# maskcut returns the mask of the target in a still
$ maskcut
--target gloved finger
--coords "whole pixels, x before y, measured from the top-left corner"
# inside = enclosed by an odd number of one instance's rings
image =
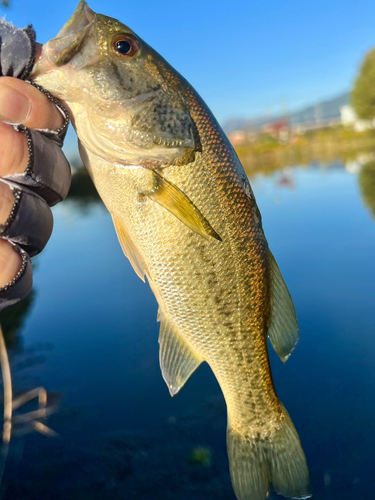
[[[0,77],[0,120],[8,123],[17,124],[22,124],[28,128],[46,130],[55,130],[61,128],[64,122],[64,118],[61,112],[47,96],[29,83],[10,77]]]
[[[58,144],[41,133],[30,129],[25,129],[22,130],[24,140],[26,136],[27,154],[27,165],[25,169],[21,174],[18,170],[14,173],[3,176],[3,179],[10,181],[29,188],[46,200],[49,205],[52,206],[61,201],[66,197],[70,186],[71,174],[70,165]],[[24,166],[24,160],[22,160],[22,166]]]
[[[32,253],[36,253],[44,245],[52,226],[51,214],[45,200],[52,206],[66,196],[70,183],[70,167],[60,149],[69,123],[68,112],[60,102],[46,91],[31,82],[26,83],[13,79],[26,80],[31,72],[38,47],[35,43],[35,33],[31,26],[21,30],[0,20],[0,75],[5,78],[0,78],[0,120],[12,124],[17,131],[22,132],[23,144],[13,136],[14,143],[18,143],[20,149],[3,168],[6,179],[2,179],[3,191],[9,189],[4,198],[0,225],[0,310],[24,298],[32,287],[32,273],[29,255],[25,250],[11,240],[17,240]],[[4,220],[10,205],[12,205],[8,218]],[[44,221],[40,226],[37,219]],[[12,273],[9,267],[13,261]],[[39,193],[44,199],[42,199],[35,193]],[[11,135],[8,128],[6,134]],[[1,159],[5,160],[4,153]]]
[[[11,174],[22,173],[26,170],[29,159],[29,155],[27,141],[25,135],[16,131],[13,126],[0,122],[0,176],[11,175]]]
[[[37,45],[35,42],[36,35],[31,24],[23,29],[18,29],[10,23],[5,22],[5,20],[0,20],[0,43],[1,47],[0,56],[0,74],[3,76],[8,76],[24,80],[29,76],[32,70],[37,49]]]
[[[4,240],[0,239],[0,310],[1,310],[17,302],[27,296],[32,287],[32,270],[29,256],[24,250]]]
[[[31,191],[25,188],[20,189],[20,187],[12,183],[2,180],[0,184],[0,237],[19,245],[23,249],[31,256],[38,254],[45,246],[51,235],[53,227],[53,218],[51,210],[45,200]]]
[[[15,251],[13,246],[8,242],[4,240],[0,239],[0,288],[4,287],[12,281],[16,276],[22,266],[22,259],[19,254]]]
[[[23,127],[19,130],[24,134],[19,133],[8,125],[0,122],[0,132],[2,139],[0,147],[0,172],[10,180],[28,186],[41,196],[52,206],[65,198],[70,187],[70,167],[59,146],[62,142],[59,131],[64,135],[68,120],[67,114],[63,120],[63,116],[52,101],[41,92],[29,84],[12,78],[2,77],[0,80],[0,117],[6,115],[16,122],[18,92],[17,88],[22,90],[31,103],[31,110],[37,102],[35,113],[31,112],[31,117],[24,120],[22,124],[32,124],[44,127],[62,125],[60,129],[48,133],[45,129],[43,134]],[[16,92],[15,96],[8,98],[9,103],[3,103],[1,93],[6,87],[6,94]],[[38,112],[40,104],[47,106],[48,111],[44,110]],[[3,80],[10,81],[10,87],[1,84]],[[11,108],[14,114],[8,113]],[[8,104],[13,100],[14,104]]]

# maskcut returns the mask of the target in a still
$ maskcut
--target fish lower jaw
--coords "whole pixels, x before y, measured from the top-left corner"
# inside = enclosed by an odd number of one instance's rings
[[[81,30],[91,23],[92,23],[95,17],[95,12],[88,6],[87,1],[81,0],[78,5],[76,9],[72,15],[67,22],[66,22],[57,35],[56,38],[61,38],[66,36],[70,33]]]

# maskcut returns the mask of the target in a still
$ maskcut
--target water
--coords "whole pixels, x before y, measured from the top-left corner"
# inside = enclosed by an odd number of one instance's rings
[[[47,249],[35,261],[35,293],[23,318],[24,322],[7,335],[15,388],[19,393],[40,385],[45,387],[60,407],[45,423],[60,435],[53,439],[36,433],[12,438],[2,485],[3,499],[134,499],[197,499],[234,500],[229,477],[225,443],[226,416],[225,407],[218,384],[206,365],[202,365],[176,397],[171,399],[158,367],[158,343],[157,304],[148,286],[139,280],[122,254],[109,216],[100,202],[88,191],[86,198],[72,198],[54,209],[55,229]],[[301,438],[310,467],[315,499],[335,499],[372,498],[375,433],[375,220],[371,210],[375,168],[370,163],[364,165],[335,163],[296,166],[266,175],[260,173],[250,178],[262,214],[265,233],[294,299],[301,330],[300,344],[284,366],[270,348],[270,354],[275,384],[280,397],[290,413]]]

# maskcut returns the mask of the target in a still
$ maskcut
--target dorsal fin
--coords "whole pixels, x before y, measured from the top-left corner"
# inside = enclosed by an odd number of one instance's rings
[[[181,191],[178,187],[153,170],[153,185],[152,190],[142,193],[169,211],[183,223],[193,231],[198,234],[209,240],[211,237],[220,241],[222,241],[221,237],[215,231],[207,220],[186,194]]]
[[[287,360],[299,339],[299,329],[293,302],[287,287],[276,262],[271,252],[269,253],[272,281],[271,310],[270,326],[268,331],[268,335],[272,345],[278,355],[283,362]]]
[[[134,270],[143,282],[146,282],[144,277],[147,273],[146,265],[145,264],[136,247],[133,243],[126,231],[120,219],[116,216],[112,215],[114,226],[120,243],[123,251],[126,256],[130,262]]]
[[[160,346],[159,357],[162,374],[170,392],[171,396],[175,396],[190,376],[201,363],[203,359],[189,344],[179,332],[172,322],[166,318],[159,308],[158,316],[158,320],[161,324],[160,325],[159,342]]]

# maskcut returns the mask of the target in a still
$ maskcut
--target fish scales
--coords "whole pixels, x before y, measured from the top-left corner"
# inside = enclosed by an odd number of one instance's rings
[[[143,187],[139,171],[134,179],[134,173],[120,168],[120,175],[113,166],[109,184],[106,168],[92,172],[95,183],[110,213],[126,221],[126,230],[139,249],[147,266],[149,279],[160,306],[181,332],[210,365],[218,379],[228,404],[228,412],[235,423],[248,431],[250,423],[273,421],[282,414],[273,386],[268,363],[266,331],[270,298],[267,288],[267,246],[259,221],[255,221],[252,206],[256,201],[249,199],[239,181],[237,160],[221,135],[214,130],[212,138],[203,136],[209,117],[205,114],[196,117],[198,131],[202,123],[202,138],[203,153],[196,162],[182,166],[164,168],[164,176],[180,187],[201,209],[223,238],[223,242],[206,241],[183,226],[177,219],[150,200],[139,201],[139,193]],[[233,213],[222,201],[231,197],[239,208],[236,216],[246,221],[239,226],[237,220],[230,220]],[[228,177],[235,177],[237,186],[228,191]],[[133,213],[141,203],[142,209],[128,221],[127,214]],[[174,241],[177,251],[171,256],[169,241]],[[226,156],[217,157],[212,145],[218,150],[224,150]],[[247,401],[251,405],[252,411],[242,408]],[[223,194],[216,189],[223,184]],[[147,186],[148,171],[144,175]]]
[[[198,130],[202,146],[199,170],[196,162],[185,166],[186,178],[182,179],[181,167],[176,167],[168,175],[186,192],[218,229],[219,234],[225,235],[222,243],[196,241],[200,245],[205,245],[212,261],[223,264],[215,274],[216,283],[206,282],[198,293],[202,306],[196,313],[196,321],[202,326],[212,294],[220,300],[213,305],[215,313],[204,325],[203,337],[209,337],[215,333],[224,345],[224,351],[208,352],[204,346],[196,345],[195,336],[188,333],[191,321],[188,311],[177,325],[197,350],[201,352],[217,377],[227,402],[231,425],[248,433],[250,428],[261,435],[272,431],[272,427],[281,417],[281,408],[274,390],[268,359],[266,334],[270,311],[270,292],[269,288],[268,247],[260,222],[255,212],[256,202],[245,193],[245,186],[251,192],[247,179],[232,147],[204,103],[194,92],[188,91],[185,98]],[[219,304],[224,302],[232,314],[231,320],[222,316]],[[191,265],[196,260],[197,248],[193,247],[189,257],[181,260]],[[165,72],[170,75],[173,85],[180,86],[182,82],[166,68]],[[227,298],[222,291],[233,283],[235,277],[232,296]],[[168,307],[172,319],[179,304],[175,303]],[[195,285],[187,290],[188,298],[197,293]],[[194,193],[199,193],[199,199],[194,199]],[[227,362],[223,363],[224,352]],[[216,219],[214,213],[221,213]],[[234,371],[229,368],[233,366],[237,367]],[[235,265],[229,267],[229,261]],[[206,268],[209,277],[211,272]]]
[[[81,1],[75,13],[56,38],[47,43],[32,75],[36,81],[64,100],[72,115],[72,119],[80,141],[81,156],[113,220],[122,247],[139,276],[146,276],[159,304],[160,334],[160,358],[163,375],[172,395],[176,394],[197,366],[204,360],[209,364],[222,389],[228,412],[228,452],[232,482],[238,500],[264,500],[272,485],[277,492],[295,498],[306,498],[309,494],[308,470],[298,436],[287,412],[275,393],[268,357],[267,334],[282,361],[286,361],[298,338],[298,329],[290,296],[267,244],[254,195],[237,156],[225,135],[206,105],[192,87],[154,51],[128,28],[117,21],[95,13]]]

